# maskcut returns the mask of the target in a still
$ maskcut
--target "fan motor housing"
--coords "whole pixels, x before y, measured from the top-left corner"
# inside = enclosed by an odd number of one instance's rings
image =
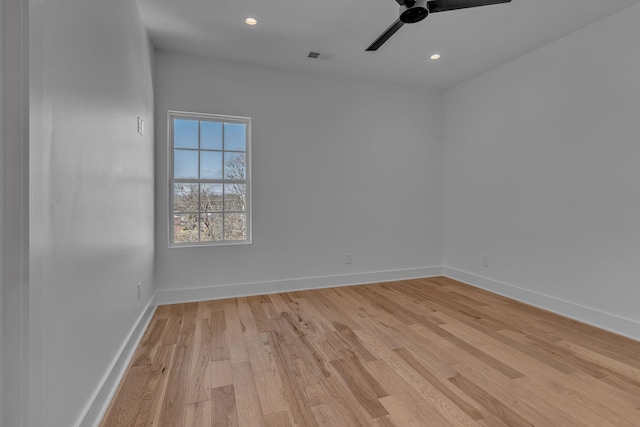
[[[415,23],[421,21],[427,17],[429,13],[429,10],[427,6],[427,0],[417,0],[413,1],[406,1],[400,8],[400,21],[404,23]]]

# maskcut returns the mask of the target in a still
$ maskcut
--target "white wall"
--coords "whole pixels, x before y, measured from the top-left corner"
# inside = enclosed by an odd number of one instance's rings
[[[0,243],[0,425],[4,425],[4,354],[3,345],[4,327],[5,323],[3,317],[4,310],[3,306],[4,296],[4,259],[3,244]],[[3,111],[4,97],[3,93],[4,79],[4,47],[3,49],[4,40],[3,31],[0,29],[0,129],[4,129],[4,115]],[[0,172],[0,242],[4,242],[4,174]],[[0,130],[0,165],[4,165],[4,132]],[[0,22],[4,29],[4,0],[0,0]]]
[[[156,227],[157,281],[160,291],[325,276],[338,276],[322,283],[349,282],[364,277],[343,275],[380,271],[418,269],[442,265],[442,225],[442,105],[440,93],[372,82],[236,64],[165,52],[156,52]],[[168,249],[167,164],[166,115],[168,109],[252,117],[253,153],[253,243],[249,245]],[[249,288],[252,293],[283,289],[276,283]],[[352,252],[354,264],[344,265],[344,252]],[[234,288],[227,288],[220,294],[205,294],[210,297],[222,296]],[[295,281],[295,285],[307,286],[310,281]],[[410,270],[421,276],[426,270]],[[367,280],[384,276],[366,275]]]
[[[152,53],[136,4],[126,0],[91,2],[80,0],[47,0],[35,11],[41,18],[31,30],[32,84],[32,113],[34,122],[41,113],[40,127],[31,136],[30,191],[30,253],[32,294],[38,295],[37,306],[42,310],[41,324],[33,327],[42,339],[43,406],[42,418],[47,426],[74,426],[93,396],[152,295],[154,246],[153,241],[154,204]],[[147,133],[141,137],[137,132],[137,115],[146,120]],[[137,301],[137,284],[144,282],[143,300]]]
[[[640,198],[638,194],[640,178],[640,83],[640,48],[637,42],[640,38],[640,5],[636,5],[448,91],[445,95],[445,198],[444,207],[445,265],[452,268],[450,274],[568,314],[640,339],[640,285]],[[489,267],[481,267],[481,255],[489,256]]]
[[[0,243],[2,247],[2,321],[3,373],[2,377],[3,399],[1,424],[8,426],[18,426],[27,421],[28,413],[26,406],[28,388],[26,379],[28,371],[26,338],[28,315],[28,204],[28,111],[26,54],[27,4],[19,0],[4,0],[2,15],[2,125],[1,129],[2,137],[2,238]]]

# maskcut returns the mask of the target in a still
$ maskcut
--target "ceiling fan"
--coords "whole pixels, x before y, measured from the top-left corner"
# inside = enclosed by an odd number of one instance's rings
[[[383,44],[405,24],[409,24],[418,22],[424,19],[431,13],[482,6],[512,2],[509,0],[434,0],[430,1],[426,0],[395,0],[400,6],[400,17],[380,36],[365,50],[368,51],[375,51]]]

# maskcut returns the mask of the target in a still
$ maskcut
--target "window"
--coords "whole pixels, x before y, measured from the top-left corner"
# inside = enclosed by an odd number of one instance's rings
[[[250,193],[250,160],[251,118],[177,112],[170,111],[168,118],[170,197],[170,246],[219,245],[226,244],[251,243]]]

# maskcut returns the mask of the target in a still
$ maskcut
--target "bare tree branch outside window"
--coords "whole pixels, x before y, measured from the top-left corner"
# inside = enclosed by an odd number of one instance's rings
[[[217,242],[224,241],[247,241],[248,195],[247,182],[247,151],[221,151],[217,148],[213,150],[202,150],[201,153],[221,153],[216,156],[200,154],[200,164],[179,164],[181,173],[188,173],[192,176],[202,176],[205,170],[209,174],[218,172],[221,179],[196,180],[186,179],[173,183],[173,243]],[[176,152],[198,152],[201,143],[194,144],[193,138],[200,138],[193,128],[194,122],[186,124],[191,126],[189,135],[190,139],[183,137],[180,147],[174,148]],[[235,150],[242,150],[245,143],[242,138],[246,138],[246,134],[238,134],[239,124],[233,124],[236,137],[229,145]],[[218,166],[214,164],[205,164],[204,159],[217,159],[221,162],[224,157],[224,162]],[[208,132],[216,128],[208,126]],[[174,138],[180,138],[174,132]],[[184,154],[182,158],[190,158]],[[189,120],[181,119],[183,123]],[[223,128],[218,124],[218,130]]]

